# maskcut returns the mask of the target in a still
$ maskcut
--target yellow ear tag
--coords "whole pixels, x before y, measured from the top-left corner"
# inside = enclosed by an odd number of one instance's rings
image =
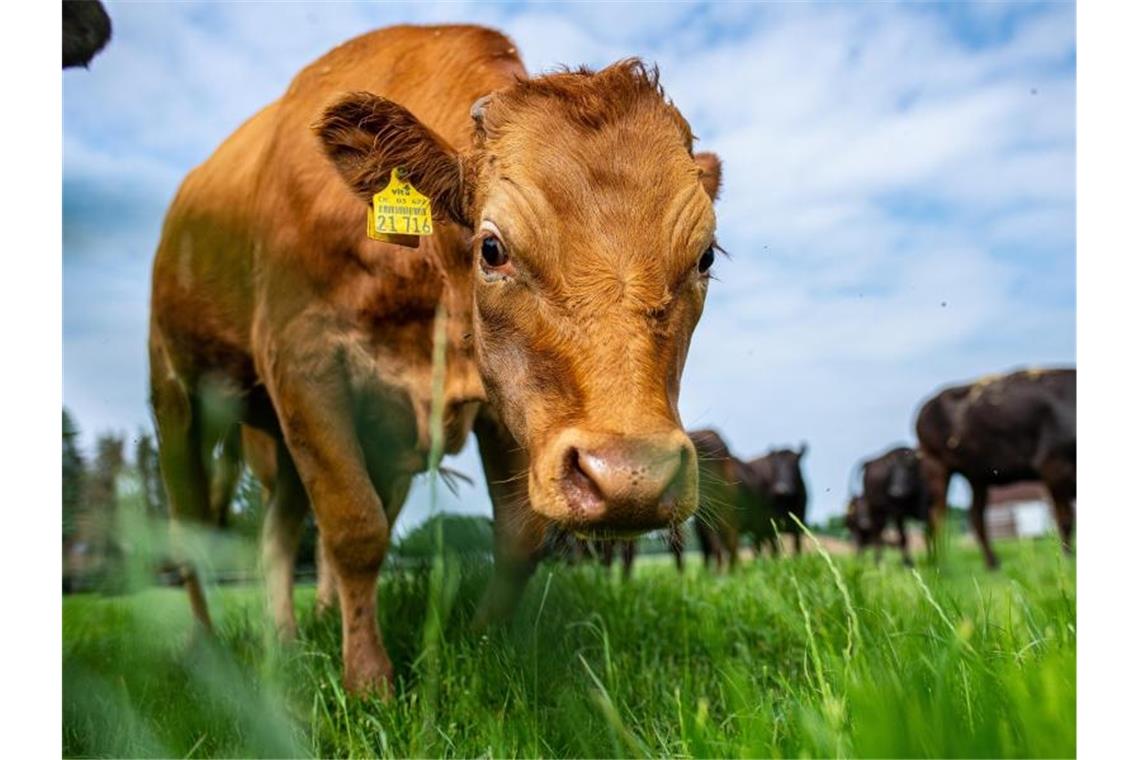
[[[399,178],[397,169],[393,169],[387,186],[373,196],[372,205],[368,212],[367,229],[368,237],[376,240],[414,246],[418,245],[418,240],[407,241],[408,236],[415,238],[432,235],[433,231],[430,199],[419,192],[407,181]]]

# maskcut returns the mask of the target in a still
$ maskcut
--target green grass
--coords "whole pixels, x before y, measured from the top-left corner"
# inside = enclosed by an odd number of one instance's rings
[[[489,572],[484,565],[438,565],[434,586],[429,571],[384,574],[379,594],[383,632],[397,672],[398,688],[391,702],[347,697],[339,684],[339,621],[312,617],[312,589],[298,589],[301,642],[283,649],[274,645],[258,588],[215,588],[211,598],[220,641],[195,640],[183,591],[159,588],[117,598],[73,597],[64,599],[64,754],[71,756],[486,756],[1074,756],[1076,640],[1075,567],[1050,540],[1002,545],[1003,571],[986,573],[975,551],[956,549],[938,568],[922,566],[913,574],[891,553],[881,565],[851,557],[833,557],[834,568],[819,554],[746,564],[731,577],[705,573],[692,558],[682,578],[664,561],[641,560],[630,583],[594,567],[542,566],[513,622],[485,636],[470,632],[469,622]],[[445,614],[441,631],[425,636],[428,600],[435,598]]]

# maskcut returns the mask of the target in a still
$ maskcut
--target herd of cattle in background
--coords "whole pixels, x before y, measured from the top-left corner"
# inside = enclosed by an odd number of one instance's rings
[[[304,519],[312,509],[319,529],[320,607],[341,606],[344,681],[349,691],[389,690],[393,674],[376,619],[377,576],[412,478],[476,435],[494,510],[494,572],[475,621],[481,626],[512,613],[537,563],[559,542],[600,535],[602,558],[633,560],[633,535],[664,528],[680,566],[684,546],[680,526],[691,518],[707,565],[734,567],[743,538],[778,554],[781,532],[792,532],[798,553],[808,497],[800,465],[806,445],[746,461],[735,456],[715,430],[683,432],[676,404],[689,341],[702,310],[716,250],[714,205],[721,192],[721,161],[712,153],[694,153],[691,126],[664,94],[654,68],[632,58],[596,71],[572,69],[530,78],[511,40],[494,30],[473,26],[398,27],[377,30],[344,43],[302,70],[282,96],[249,119],[184,181],[167,215],[152,272],[150,382],[162,475],[174,522],[221,525],[243,460],[260,480],[267,500],[262,555],[271,609],[282,637],[295,636],[292,575]],[[997,566],[983,520],[988,485],[1035,479],[1049,487],[1063,544],[1070,549],[1076,488],[1075,370],[1026,370],[942,391],[924,404],[916,420],[917,449],[897,448],[862,464],[863,491],[850,502],[846,523],[860,546],[881,545],[887,524],[895,526],[907,561],[905,520],[923,520],[935,533],[945,516],[948,479],[961,473],[974,489],[971,519],[989,566]],[[398,176],[432,201],[432,236],[367,239],[364,220],[373,196]],[[195,565],[181,556],[181,572],[196,620],[209,631],[210,616]],[[99,17],[91,35],[80,29],[73,65],[84,65],[110,34]]]
[[[932,539],[946,517],[948,484],[952,474],[964,475],[971,488],[970,523],[989,567],[999,564],[991,546],[985,515],[990,487],[1025,481],[1040,481],[1049,492],[1062,547],[1071,552],[1076,490],[1076,369],[1028,369],[942,390],[921,405],[915,424],[919,447],[898,446],[857,463],[862,492],[850,495],[844,524],[859,550],[872,546],[880,553],[887,528],[892,526],[905,563],[912,564],[907,537],[908,520],[925,524],[928,552],[933,549]],[[808,495],[800,464],[807,448],[775,450],[748,462],[735,457],[717,431],[702,430],[689,433],[700,458],[700,503],[693,528],[706,564],[720,569],[725,558],[735,567],[741,537],[750,536],[757,553],[766,545],[775,557],[780,551],[779,533],[792,533],[796,554],[801,552],[801,525],[805,524]],[[573,556],[595,554],[608,566],[619,549],[626,575],[631,571],[636,552],[634,540],[585,542],[570,545]],[[683,567],[684,532],[675,526],[666,537],[679,569]]]

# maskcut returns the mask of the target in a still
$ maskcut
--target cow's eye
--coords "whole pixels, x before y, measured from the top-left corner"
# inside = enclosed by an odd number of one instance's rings
[[[493,235],[488,235],[482,239],[480,250],[482,262],[484,268],[491,269],[497,269],[504,266],[509,262],[509,258],[506,252],[505,247],[499,239]]]
[[[713,246],[711,246],[704,251],[698,262],[698,271],[702,274],[707,273],[712,266],[715,260],[715,251]]]

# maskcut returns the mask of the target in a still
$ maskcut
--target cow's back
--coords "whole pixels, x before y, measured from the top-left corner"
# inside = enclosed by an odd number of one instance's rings
[[[1030,369],[1014,372],[982,387],[971,393],[968,406],[963,415],[963,436],[973,443],[990,439],[989,447],[996,446],[1006,458],[1022,460],[1035,466],[1046,458],[1071,452],[1070,456],[1075,459],[1076,429],[1075,369],[1045,370]]]
[[[863,496],[871,505],[877,505],[886,502],[886,492],[890,469],[890,459],[893,452],[888,452],[864,463],[863,470]]]
[[[231,374],[252,374],[252,365],[247,358],[252,299],[253,252],[256,238],[252,224],[254,213],[252,190],[273,129],[278,104],[272,103],[243,124],[205,162],[191,171],[182,183],[167,214],[154,263],[152,278],[152,322],[166,341],[165,353],[176,368],[191,370],[196,365],[236,364]]]
[[[981,379],[972,384],[943,390],[923,405],[916,420],[916,432],[923,451],[938,458],[955,470],[989,477],[994,483],[1036,478],[1036,467],[1044,457],[1071,449],[1075,453],[1075,369],[1045,370],[1030,369]]]
[[[955,425],[959,417],[959,407],[969,393],[969,386],[955,386],[941,391],[923,403],[916,417],[915,428],[921,450],[932,455],[940,455],[947,451],[949,442],[956,434]]]

